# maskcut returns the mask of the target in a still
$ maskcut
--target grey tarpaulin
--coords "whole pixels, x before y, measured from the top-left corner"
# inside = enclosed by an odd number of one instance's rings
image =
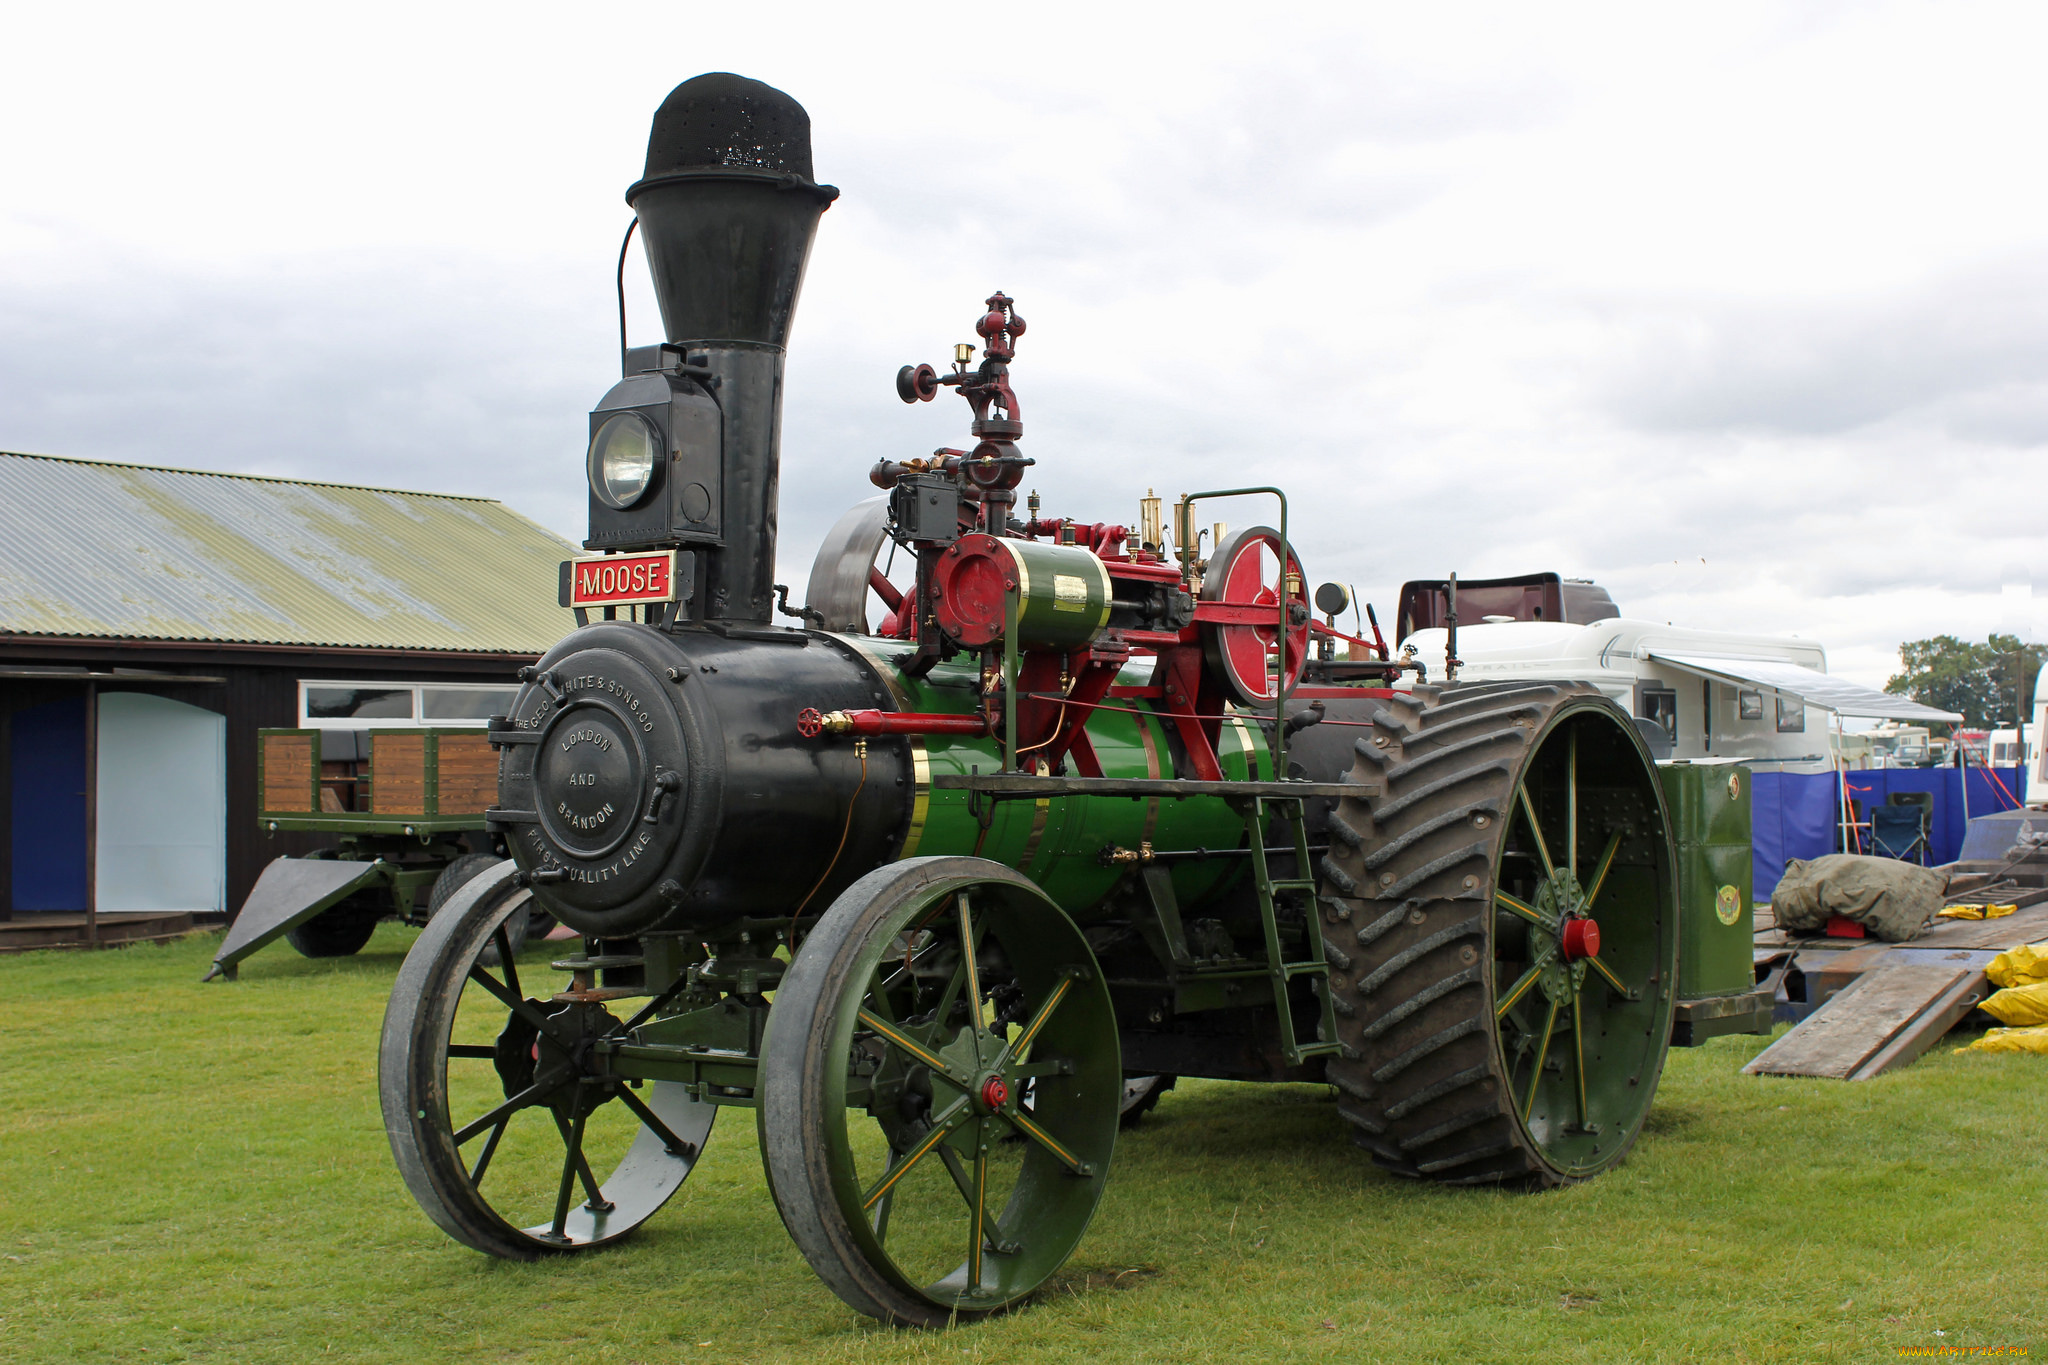
[[[1779,926],[1793,934],[1823,930],[1831,916],[1839,915],[1863,925],[1880,939],[1898,943],[1911,940],[1941,907],[1948,882],[1948,874],[1893,859],[1847,854],[1833,854],[1810,860],[1793,859],[1769,899]]]

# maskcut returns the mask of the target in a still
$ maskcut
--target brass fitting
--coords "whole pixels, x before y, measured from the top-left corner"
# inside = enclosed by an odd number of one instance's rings
[[[821,716],[819,720],[820,729],[823,733],[840,734],[851,732],[854,727],[851,717],[843,711],[835,710]]]
[[[1151,864],[1155,857],[1154,850],[1149,841],[1142,841],[1138,848],[1134,850],[1112,845],[1105,853],[1105,861],[1111,865]]]

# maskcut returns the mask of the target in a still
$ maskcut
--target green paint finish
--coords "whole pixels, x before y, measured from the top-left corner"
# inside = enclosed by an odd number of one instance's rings
[[[1158,799],[1067,797],[982,803],[989,820],[985,833],[965,791],[929,789],[922,832],[902,851],[904,857],[943,854],[979,855],[1015,868],[1030,876],[1064,910],[1083,918],[1127,875],[1127,866],[1104,865],[1101,854],[1111,845],[1132,850],[1147,841],[1158,852],[1237,849],[1245,842],[1242,818],[1221,798]],[[1086,728],[1105,777],[1173,776],[1165,725],[1140,699],[1111,702],[1130,711],[1097,711]],[[976,709],[975,666],[949,663],[919,681],[891,673],[907,710],[958,714]],[[1001,771],[999,745],[988,739],[931,735],[922,739],[930,775]],[[1225,778],[1237,780],[1270,776],[1271,766],[1260,731],[1250,723],[1234,720],[1223,725],[1219,756]],[[1172,865],[1176,893],[1184,907],[1196,908],[1244,872],[1238,860],[1179,860]]]
[[[1659,771],[1673,824],[1679,877],[1680,913],[1679,998],[1695,999],[1747,992],[1754,987],[1752,907],[1751,774],[1746,764],[1681,762],[1660,765]]]
[[[1093,640],[1106,626],[1110,611],[1111,583],[1105,565],[1093,552],[1070,546],[1006,538],[999,542],[1012,557],[1018,574],[1018,643],[1032,647],[1077,648]]]

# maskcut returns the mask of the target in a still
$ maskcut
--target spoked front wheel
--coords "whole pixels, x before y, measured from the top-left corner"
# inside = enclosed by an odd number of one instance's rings
[[[474,875],[451,895],[418,938],[397,978],[384,1024],[380,1055],[380,1093],[388,1137],[406,1185],[429,1217],[453,1238],[477,1250],[516,1260],[587,1249],[621,1238],[657,1211],[686,1179],[708,1136],[717,1106],[691,1101],[681,1085],[657,1082],[642,1090],[599,1069],[592,1043],[626,1026],[602,1003],[526,994],[507,922],[528,914],[527,895],[510,892],[510,861]]]
[[[1027,1297],[1057,1271],[1078,1244],[1105,1187],[1124,1090],[1111,1000],[1085,939],[1067,916],[1022,875],[985,859],[938,857],[907,860],[862,877],[836,901],[804,944],[779,989],[764,1046],[761,1076],[765,1162],[784,1223],[818,1275],[852,1307],[888,1322],[922,1327],[999,1311]]]

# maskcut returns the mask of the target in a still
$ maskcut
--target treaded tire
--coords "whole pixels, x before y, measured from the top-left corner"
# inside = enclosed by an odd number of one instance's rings
[[[1373,783],[1380,795],[1344,800],[1332,817],[1330,851],[1321,863],[1326,945],[1343,1054],[1327,1063],[1342,1114],[1378,1164],[1403,1176],[1466,1184],[1510,1182],[1549,1186],[1585,1179],[1622,1161],[1638,1135],[1662,1069],[1675,994],[1677,911],[1670,828],[1653,762],[1629,716],[1588,684],[1517,682],[1417,689],[1388,703],[1357,743],[1353,780]],[[1573,874],[1595,871],[1581,851],[1613,841],[1612,876],[1593,907],[1615,951],[1593,947],[1636,996],[1622,995],[1564,958],[1562,922],[1554,939],[1503,909],[1497,890],[1529,898],[1543,873],[1516,796],[1526,780],[1545,826],[1560,825],[1561,755],[1569,748]],[[1555,1028],[1526,1024],[1531,1000],[1539,1016],[1553,986],[1569,993],[1569,1051]],[[1534,983],[1497,1015],[1497,998],[1527,973]],[[1555,970],[1538,962],[1544,944],[1554,952]],[[1581,788],[1582,749],[1591,780]]]

